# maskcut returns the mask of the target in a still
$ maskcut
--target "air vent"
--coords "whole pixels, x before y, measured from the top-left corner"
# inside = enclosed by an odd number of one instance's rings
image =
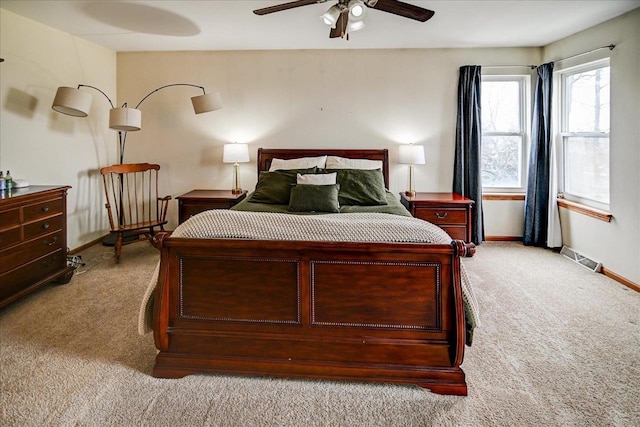
[[[567,246],[562,246],[560,253],[567,258],[577,263],[594,272],[600,272],[601,268],[601,263],[597,262],[582,255],[577,252],[573,249]]]

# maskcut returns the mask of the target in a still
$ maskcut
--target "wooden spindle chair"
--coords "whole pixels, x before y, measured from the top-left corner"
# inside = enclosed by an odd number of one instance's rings
[[[164,232],[164,226],[167,222],[166,217],[168,205],[171,196],[159,197],[158,192],[158,173],[160,168],[158,164],[139,163],[135,164],[122,164],[105,167],[100,170],[103,178],[110,229],[111,233],[115,234],[115,250],[116,262],[119,262],[123,244],[131,243],[147,239],[152,239],[155,234],[155,227]],[[127,237],[133,236],[135,240],[122,239],[126,232]]]

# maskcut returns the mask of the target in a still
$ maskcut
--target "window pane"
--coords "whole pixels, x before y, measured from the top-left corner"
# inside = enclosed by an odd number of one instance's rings
[[[520,95],[520,81],[483,81],[481,92],[481,110],[482,132],[521,132]]]
[[[482,143],[482,183],[483,187],[521,187],[520,173],[521,157],[522,137],[518,136],[483,136]]]
[[[565,165],[564,176],[565,192],[570,194],[607,204],[609,204],[609,137],[564,137]]]
[[[609,132],[609,109],[610,105],[609,92],[609,66],[566,76],[565,84],[566,114],[567,122],[564,130],[570,132]]]

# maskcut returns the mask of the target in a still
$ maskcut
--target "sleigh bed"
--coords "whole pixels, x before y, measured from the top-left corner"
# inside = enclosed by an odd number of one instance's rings
[[[405,214],[372,213],[389,206],[354,208],[340,204],[340,213],[317,214],[313,211],[300,215],[282,212],[259,212],[248,212],[262,209],[250,206],[253,202],[275,158],[278,162],[324,155],[345,159],[365,159],[379,162],[384,185],[388,188],[388,150],[258,150],[259,185],[236,210],[214,210],[197,214],[176,228],[173,234],[159,233],[156,244],[161,250],[161,260],[147,298],[157,353],[153,376],[173,379],[196,373],[211,373],[416,384],[438,393],[467,395],[466,377],[460,366],[476,320],[473,294],[459,257],[474,255],[474,245],[452,240],[439,228]],[[309,221],[311,230],[301,231]]]

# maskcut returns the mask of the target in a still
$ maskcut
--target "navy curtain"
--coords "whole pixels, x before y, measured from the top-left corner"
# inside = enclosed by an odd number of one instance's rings
[[[527,245],[545,247],[547,243],[549,200],[549,192],[552,142],[551,137],[551,109],[553,62],[538,66],[537,71],[537,80],[532,121],[531,146],[528,173],[528,178],[525,207],[525,218],[523,244]]]
[[[481,153],[481,138],[482,134],[481,123],[481,66],[462,66],[460,70],[458,89],[458,104],[453,187],[453,192],[460,194],[475,201],[472,211],[472,241],[477,244],[481,243],[484,239],[483,215],[482,210]]]

